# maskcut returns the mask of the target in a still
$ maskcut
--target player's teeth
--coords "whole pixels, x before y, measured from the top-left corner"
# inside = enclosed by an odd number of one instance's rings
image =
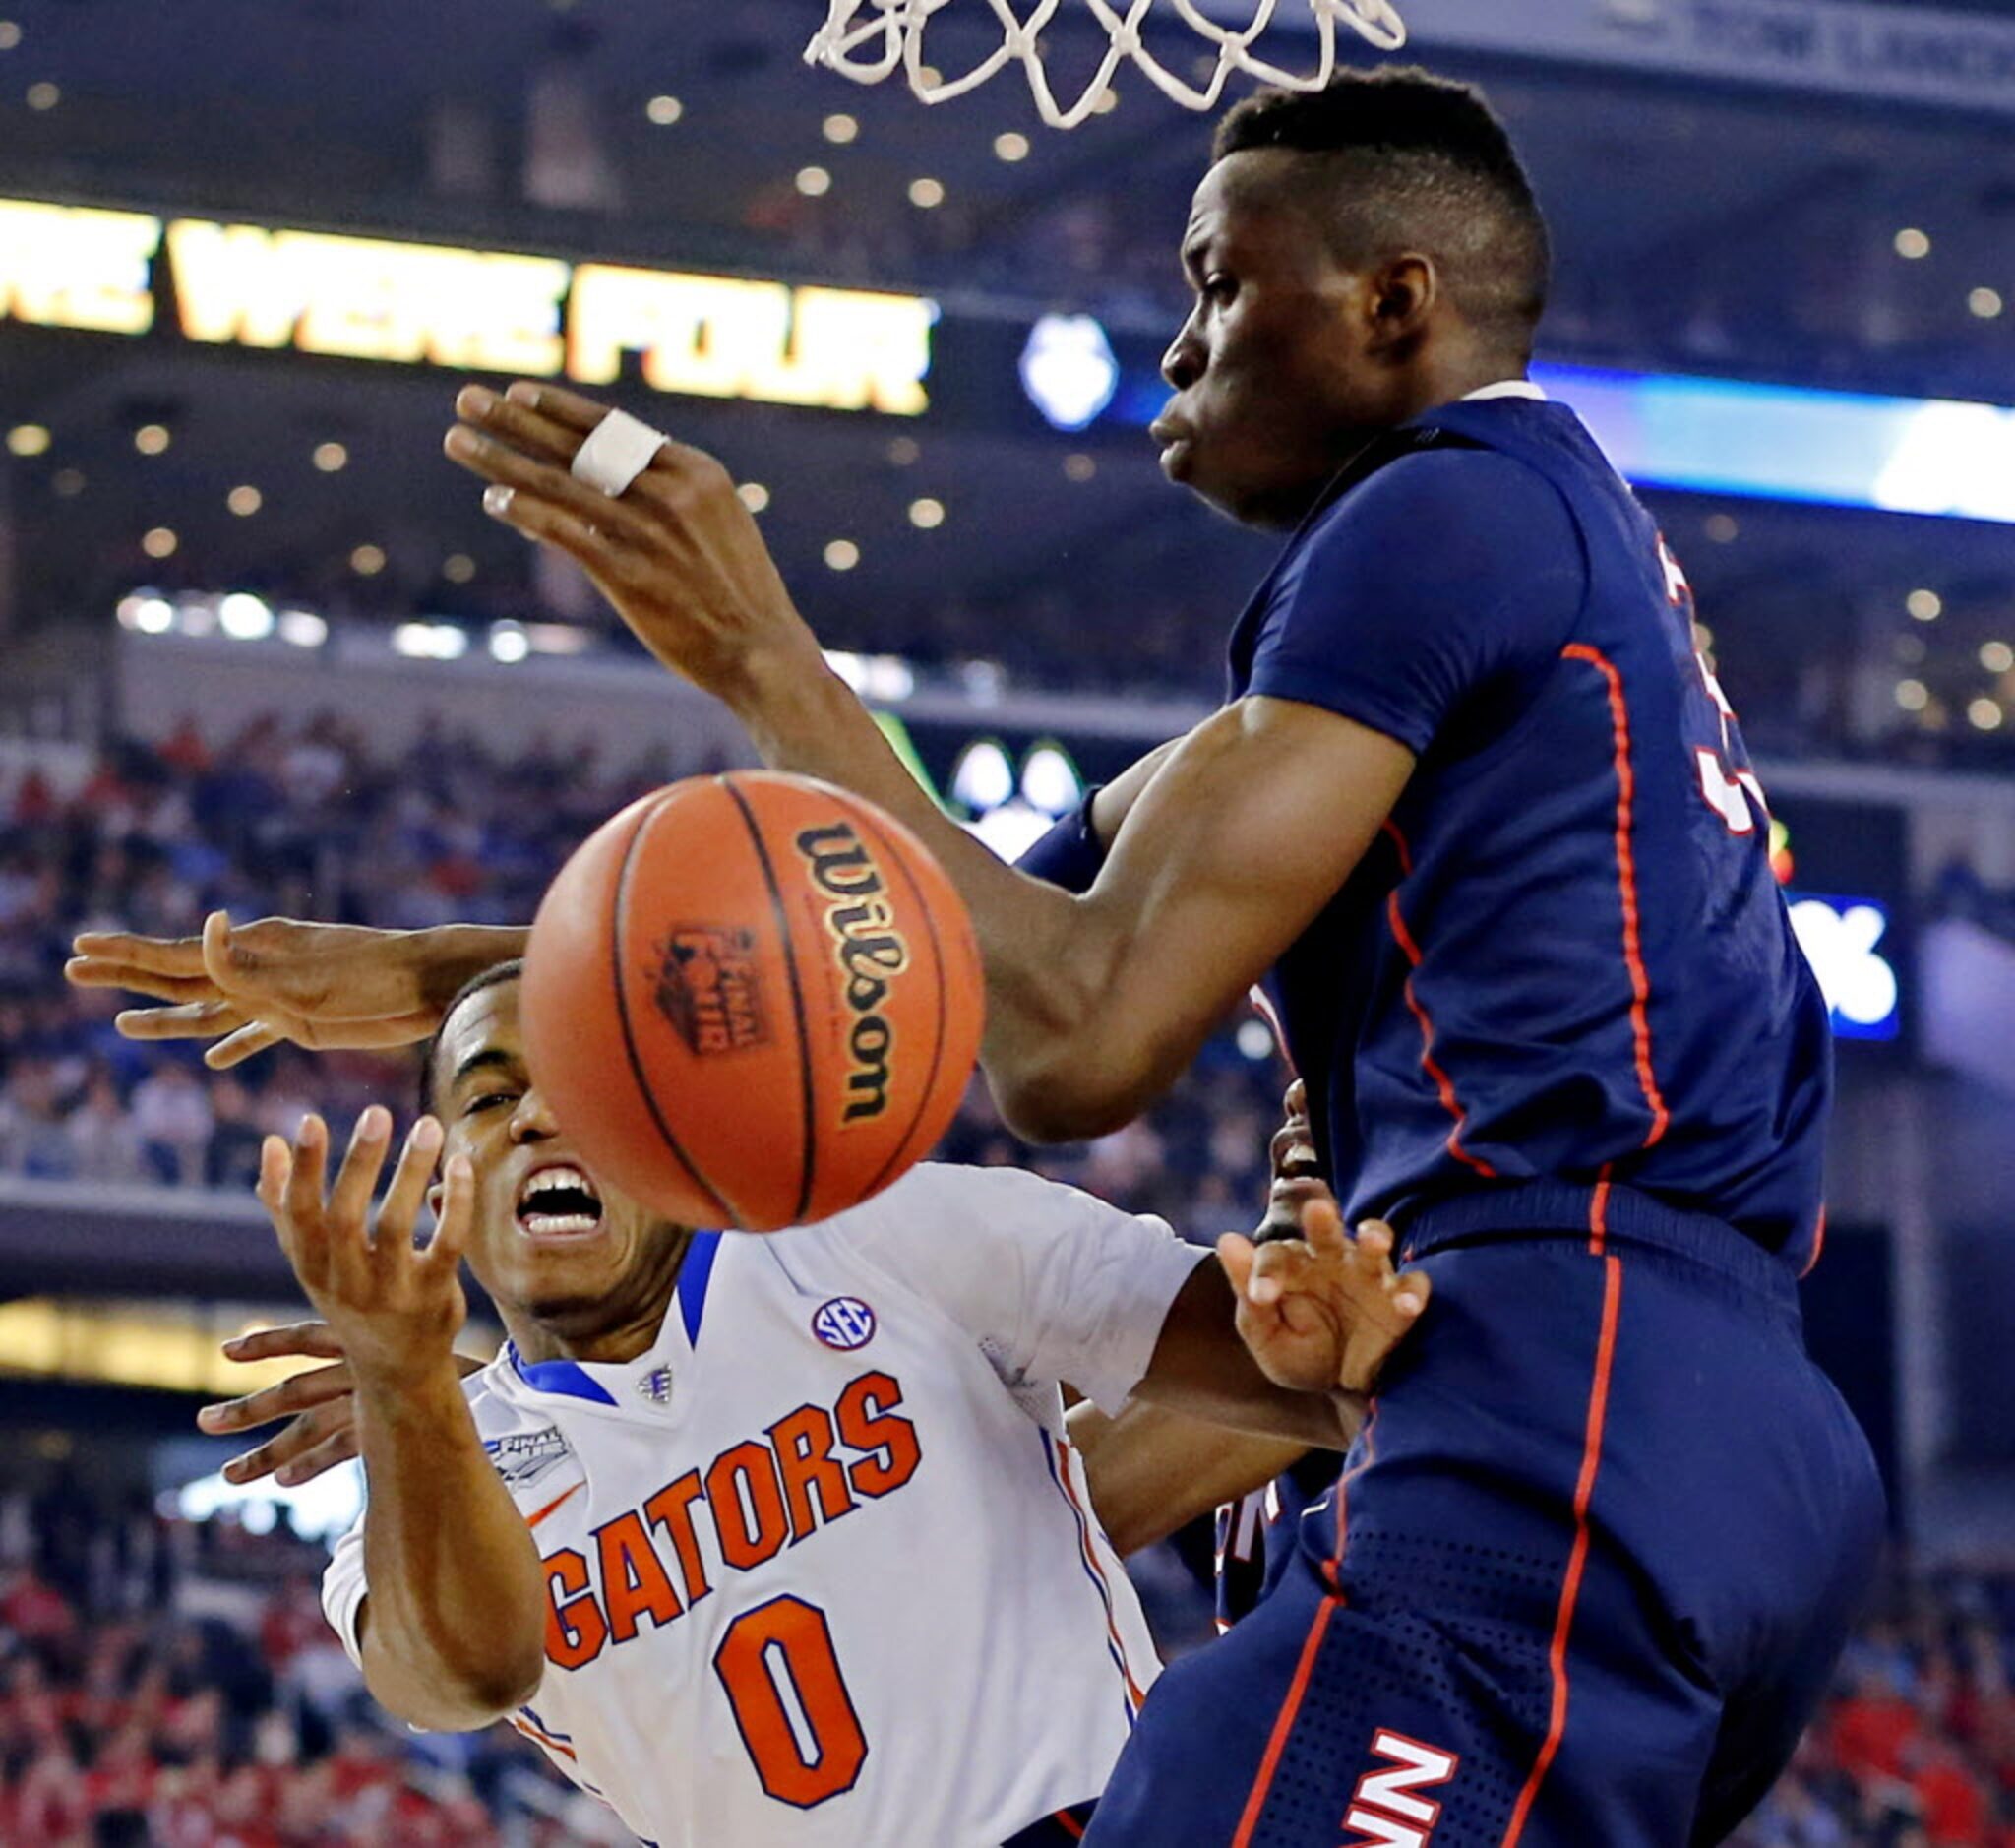
[[[587,1214],[557,1214],[531,1213],[526,1215],[525,1225],[534,1233],[544,1235],[557,1235],[591,1231],[596,1223],[595,1217]]]

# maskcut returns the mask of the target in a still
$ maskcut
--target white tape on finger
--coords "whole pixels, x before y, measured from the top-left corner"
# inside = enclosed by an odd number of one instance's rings
[[[586,438],[571,463],[572,475],[611,498],[622,495],[648,466],[660,448],[669,440],[663,434],[622,410],[610,411]]]

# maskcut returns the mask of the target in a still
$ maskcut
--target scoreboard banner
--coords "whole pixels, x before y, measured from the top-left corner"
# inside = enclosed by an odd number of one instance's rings
[[[662,392],[910,416],[925,411],[937,305],[927,297],[590,262],[516,252],[0,198],[0,321],[128,336],[148,335],[165,318],[193,344],[275,349],[376,362],[567,378],[594,388],[616,380],[628,354],[637,356],[643,384]]]

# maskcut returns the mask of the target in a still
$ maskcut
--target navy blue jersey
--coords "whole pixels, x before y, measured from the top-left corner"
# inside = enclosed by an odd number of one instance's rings
[[[1693,645],[1691,592],[1655,525],[1568,408],[1552,402],[1502,399],[1446,405],[1374,445],[1299,530],[1233,634],[1231,690],[1319,705],[1405,743],[1420,763],[1374,847],[1269,978],[1291,1054],[1308,1084],[1325,1165],[1354,1221],[1474,1205],[1481,1226],[1581,1224],[1565,1187],[1617,1189],[1618,1200],[1723,1220],[1799,1265],[1812,1254],[1820,1227],[1821,1142],[1832,1070],[1827,1013],[1769,868],[1764,802],[1728,704]]]

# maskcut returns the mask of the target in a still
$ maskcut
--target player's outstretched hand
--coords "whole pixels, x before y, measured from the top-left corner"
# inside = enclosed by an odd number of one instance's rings
[[[438,1222],[430,1243],[416,1249],[413,1232],[445,1139],[438,1119],[422,1116],[409,1135],[374,1219],[370,1201],[388,1153],[392,1129],[391,1113],[375,1104],[363,1112],[333,1186],[325,1186],[329,1136],[319,1116],[306,1117],[292,1146],[273,1136],[264,1144],[257,1194],[270,1214],[289,1263],[360,1386],[394,1390],[454,1363],[453,1343],[467,1315],[458,1267],[473,1219],[474,1180],[467,1156],[457,1156],[446,1165]]]
[[[817,640],[798,615],[752,515],[739,498],[729,470],[705,452],[669,440],[623,493],[612,497],[572,475],[570,465],[584,440],[607,415],[606,406],[547,383],[518,382],[502,396],[475,384],[461,389],[455,403],[459,421],[444,439],[447,456],[490,484],[483,496],[484,511],[531,538],[575,557],[638,637],[664,665],[730,702],[758,662],[813,673],[824,671]]]
[[[1396,1273],[1392,1265],[1393,1234],[1382,1222],[1369,1221],[1347,1236],[1336,1201],[1325,1190],[1300,1206],[1301,1238],[1270,1237],[1258,1246],[1243,1235],[1229,1233],[1218,1241],[1218,1253],[1238,1296],[1237,1330],[1264,1373],[1278,1386],[1304,1391],[1369,1391],[1387,1357],[1413,1326],[1429,1299],[1431,1281],[1421,1272]]]
[[[310,1321],[245,1333],[221,1344],[225,1358],[242,1363],[299,1357],[331,1363],[302,1371],[259,1391],[202,1407],[196,1421],[211,1436],[238,1436],[284,1418],[289,1421],[279,1432],[224,1464],[225,1480],[241,1485],[272,1476],[286,1487],[306,1483],[358,1454],[353,1377],[341,1347],[326,1322]],[[483,1364],[473,1357],[458,1354],[455,1363],[464,1378]]]
[[[74,985],[129,990],[168,1005],[121,1012],[115,1022],[121,1034],[134,1039],[211,1038],[204,1058],[213,1069],[224,1069],[283,1040],[314,1050],[397,1047],[428,1036],[458,980],[450,985],[434,933],[390,931],[273,918],[236,926],[221,910],[210,915],[200,936],[165,940],[119,932],[79,935],[65,974]]]

